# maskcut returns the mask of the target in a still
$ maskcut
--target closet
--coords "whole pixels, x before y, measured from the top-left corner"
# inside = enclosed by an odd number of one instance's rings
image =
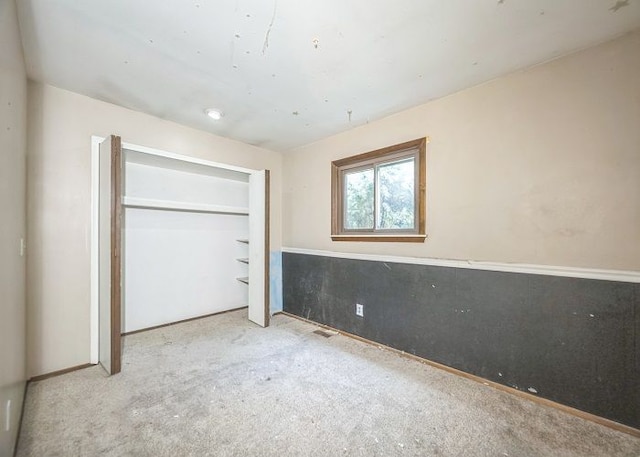
[[[248,306],[249,319],[262,326],[268,326],[268,171],[245,169],[192,158],[120,142],[118,137],[113,136],[104,140],[99,147],[99,313],[99,362],[112,374],[120,372],[121,334]]]

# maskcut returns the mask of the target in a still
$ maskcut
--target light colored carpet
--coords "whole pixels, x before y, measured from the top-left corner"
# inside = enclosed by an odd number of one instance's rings
[[[110,378],[97,366],[29,385],[18,456],[395,456],[640,456],[640,440],[500,391],[340,335],[328,338],[312,333],[318,328],[283,315],[274,316],[271,327],[263,330],[247,321],[244,310],[128,336],[125,340],[123,373]]]

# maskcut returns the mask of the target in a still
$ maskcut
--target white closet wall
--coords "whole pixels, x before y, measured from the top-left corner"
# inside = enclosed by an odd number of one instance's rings
[[[249,194],[248,174],[173,161],[165,158],[156,158],[132,151],[125,151],[124,194],[125,212],[123,290],[123,333],[248,305],[248,287],[235,278],[247,276],[248,266],[235,259],[248,257],[247,245],[236,242],[249,236],[248,212]]]

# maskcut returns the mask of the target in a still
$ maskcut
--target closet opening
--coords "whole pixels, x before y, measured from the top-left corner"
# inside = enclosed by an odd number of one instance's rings
[[[92,355],[111,375],[120,372],[121,335],[181,321],[246,307],[250,320],[263,327],[269,325],[269,229],[269,170],[252,170],[193,158],[121,142],[119,137],[112,136],[100,141],[94,138],[97,186],[94,185],[95,222],[94,238],[97,242],[94,266],[97,270],[95,303],[91,306],[99,325],[92,325]]]

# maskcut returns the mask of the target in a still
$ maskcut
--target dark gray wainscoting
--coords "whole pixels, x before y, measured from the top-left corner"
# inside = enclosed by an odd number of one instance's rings
[[[610,281],[347,259],[283,252],[283,306],[285,311],[448,366],[640,429],[640,284]],[[355,303],[364,304],[364,318],[355,315]]]

